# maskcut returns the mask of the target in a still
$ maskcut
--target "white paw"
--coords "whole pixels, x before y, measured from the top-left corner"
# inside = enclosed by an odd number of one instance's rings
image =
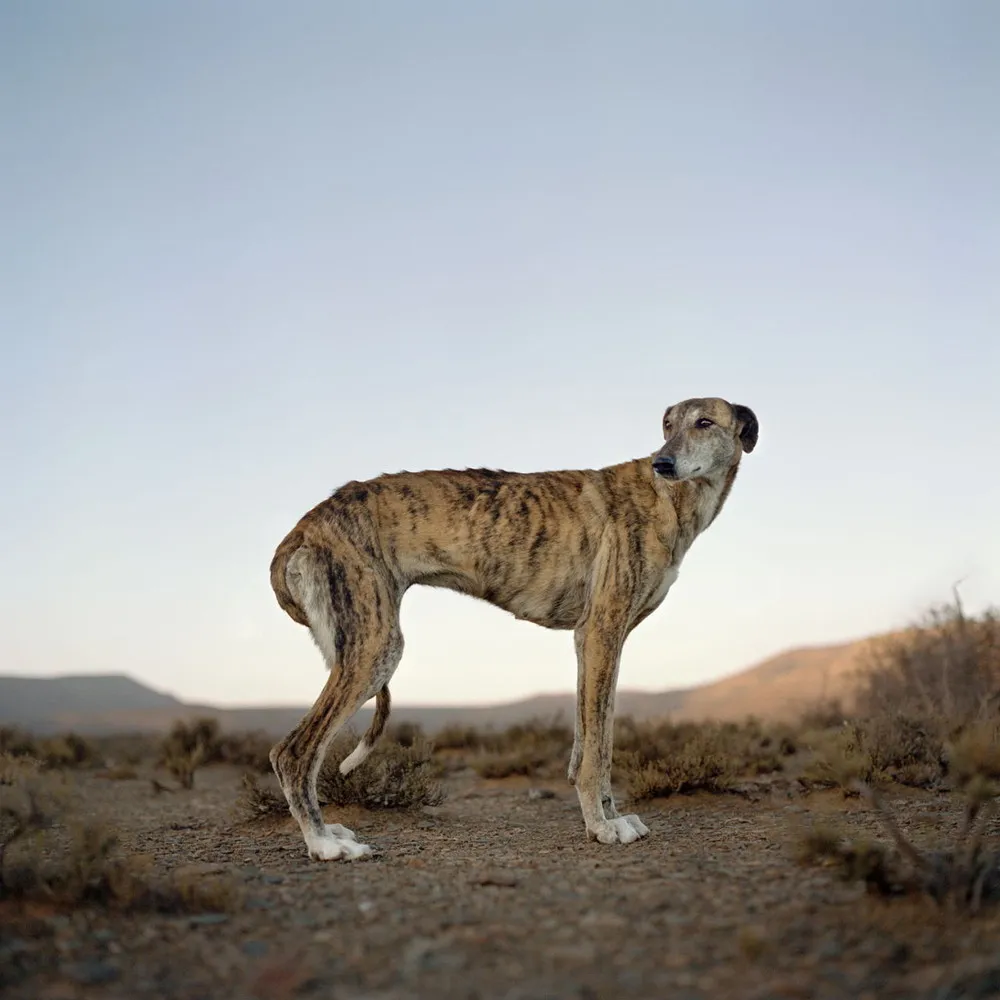
[[[326,824],[325,827],[327,836],[331,836],[335,838],[356,841],[357,837],[353,831],[339,824]]]
[[[370,855],[373,850],[367,845],[358,843],[353,839],[332,835],[328,832],[322,837],[306,836],[306,845],[311,859],[317,861],[343,860],[348,861],[355,860]],[[336,828],[327,826],[327,830]]]
[[[611,818],[588,828],[590,838],[604,844],[620,843],[625,844],[631,843],[648,833],[648,829],[635,816]]]
[[[640,838],[646,836],[650,832],[648,827],[643,823],[638,815],[634,814],[630,814],[622,817],[632,828],[636,832]]]

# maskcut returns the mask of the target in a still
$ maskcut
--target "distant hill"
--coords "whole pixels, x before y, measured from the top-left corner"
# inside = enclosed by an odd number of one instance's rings
[[[792,719],[820,700],[838,698],[846,704],[850,703],[857,685],[859,673],[872,646],[888,637],[877,637],[840,644],[791,650],[770,658],[755,666],[715,682],[686,691],[682,705],[676,714],[678,718],[697,720],[713,718],[723,720],[741,719],[751,714],[764,719]]]
[[[174,697],[154,690],[125,675],[78,675],[47,678],[15,676],[0,676],[0,723],[16,723],[25,727],[54,722],[62,718],[73,719],[103,714],[110,710],[116,712],[147,711],[178,711],[184,704]]]
[[[226,709],[186,703],[145,686],[124,675],[91,675],[49,678],[0,676],[0,725],[15,725],[38,732],[74,730],[83,734],[167,730],[176,719],[212,716],[227,730],[261,730],[279,737],[292,729],[309,706]],[[793,718],[822,698],[838,697],[848,703],[866,652],[875,639],[787,651],[727,678],[695,688],[657,692],[622,690],[617,694],[616,713],[641,719],[672,718],[676,720],[737,720],[753,714],[765,719]],[[393,706],[392,721],[418,723],[430,734],[448,724],[501,728],[533,718],[561,716],[568,722],[573,719],[575,696],[568,692],[485,706]],[[366,706],[351,720],[356,728],[366,728],[372,713]]]

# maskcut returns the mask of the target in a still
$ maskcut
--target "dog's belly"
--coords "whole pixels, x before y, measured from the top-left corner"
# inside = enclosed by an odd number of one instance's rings
[[[545,581],[485,581],[472,573],[448,572],[424,573],[413,583],[447,589],[476,597],[512,614],[515,618],[553,629],[574,629],[583,615],[586,596],[586,580],[560,579],[553,584]]]

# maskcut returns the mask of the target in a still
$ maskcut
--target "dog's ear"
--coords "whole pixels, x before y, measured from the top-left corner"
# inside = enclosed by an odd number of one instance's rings
[[[753,411],[748,407],[741,405],[732,405],[733,415],[739,426],[739,436],[744,453],[749,453],[753,451],[758,439],[759,428],[758,421]]]

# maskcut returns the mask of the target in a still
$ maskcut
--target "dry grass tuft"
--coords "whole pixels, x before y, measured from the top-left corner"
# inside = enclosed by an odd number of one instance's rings
[[[59,802],[51,783],[40,775],[40,762],[29,758],[23,758],[4,753],[0,758],[0,854],[0,897],[10,891],[5,865],[9,848],[26,839],[35,839],[37,834],[51,826]]]
[[[807,784],[830,787],[840,787],[847,794],[856,794],[857,782],[879,786],[892,781],[913,787],[930,788],[939,786],[944,779],[948,766],[943,735],[943,720],[910,718],[897,713],[844,723],[839,729],[819,735],[814,741],[815,759],[804,771],[803,778]]]
[[[237,909],[242,899],[242,885],[226,877],[175,875],[165,878],[155,878],[150,857],[124,854],[117,831],[107,823],[77,819],[62,785],[30,762],[6,756],[0,759],[0,784],[4,785],[0,811],[0,896],[24,900],[42,900],[64,906],[96,906],[125,911],[152,910],[169,913],[186,913]]]
[[[236,803],[237,814],[247,822],[266,818],[281,817],[289,815],[287,802],[282,794],[259,784],[258,780],[252,773],[245,773],[242,780],[242,788]]]
[[[922,719],[943,718],[959,726],[996,714],[1000,697],[1000,611],[991,608],[978,616],[967,616],[956,589],[952,603],[931,609],[917,626],[903,634],[880,642],[870,651],[857,701],[859,715],[866,717],[890,716],[896,714]]]
[[[800,864],[821,864],[832,859],[838,859],[847,839],[839,829],[833,826],[822,824],[816,824],[806,830],[799,841],[796,853],[796,858]]]
[[[676,752],[667,756],[650,759],[641,751],[624,752],[620,756],[620,766],[624,772],[629,796],[633,799],[640,800],[702,790],[717,792],[728,790],[737,776],[735,762],[728,754],[717,733],[706,730],[695,734]]]
[[[191,789],[194,785],[194,776],[197,769],[213,759],[217,759],[220,752],[219,723],[214,718],[202,718],[191,722],[177,721],[161,745],[159,762],[178,782],[182,789]]]
[[[358,805],[371,809],[403,809],[438,805],[444,800],[445,794],[438,781],[440,770],[432,758],[433,745],[419,738],[409,746],[385,742],[361,765],[346,776],[339,773],[339,763],[353,748],[358,740],[350,733],[336,739],[317,778],[317,790],[321,804],[340,805]]]
[[[869,891],[883,896],[916,895],[926,896],[938,904],[974,914],[986,903],[1000,903],[1000,849],[987,850],[983,843],[987,819],[994,800],[968,797],[965,819],[956,844],[949,848],[921,852],[907,839],[875,789],[861,782],[858,792],[871,803],[891,838],[892,846],[861,839],[852,839],[831,828],[814,828],[803,837],[799,849],[799,862],[809,864],[832,863],[838,866],[845,881],[864,881]]]
[[[558,718],[548,720],[534,720],[511,726],[499,732],[486,731],[474,736],[471,731],[453,731],[449,737],[452,742],[462,740],[474,752],[469,763],[479,776],[488,779],[499,779],[513,776],[550,777],[565,770],[573,740],[573,731]]]
[[[481,729],[471,726],[456,723],[448,725],[437,731],[434,737],[434,743],[436,751],[477,751],[483,749],[487,737]]]
[[[29,757],[38,761],[48,769],[62,769],[88,768],[103,765],[103,756],[96,743],[71,732],[54,736],[38,738],[13,727],[0,727],[0,754],[16,757]]]
[[[340,806],[357,805],[370,809],[409,809],[440,804],[446,796],[438,781],[440,770],[433,758],[433,746],[418,737],[409,745],[386,741],[375,750],[370,758],[348,775],[340,775],[339,763],[353,748],[357,741],[353,734],[347,733],[336,738],[317,779],[317,791],[321,803]],[[261,784],[253,774],[247,773],[243,778],[241,791],[236,804],[237,814],[246,821],[288,816],[287,802],[281,793]]]
[[[992,722],[980,722],[970,726],[957,735],[948,748],[948,755],[951,777],[956,786],[975,799],[985,800],[1000,795],[1000,725]]]
[[[753,718],[743,723],[682,723],[638,724],[630,719],[621,719],[616,726],[616,767],[626,783],[630,796],[636,799],[645,799],[701,790],[715,792],[729,791],[738,778],[772,773],[784,770],[786,759],[797,751],[797,742],[789,727],[766,727]]]

